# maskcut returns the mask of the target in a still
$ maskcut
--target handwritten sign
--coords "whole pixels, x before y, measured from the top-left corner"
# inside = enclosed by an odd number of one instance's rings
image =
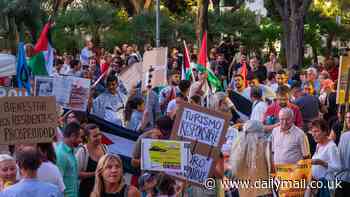
[[[9,144],[28,143],[51,142],[56,132],[57,121],[56,108],[56,103],[54,97],[0,97],[0,144]]]
[[[228,128],[228,124],[230,117],[227,115],[213,111],[211,111],[205,108],[184,103],[180,103],[179,109],[176,115],[175,125],[173,131],[178,137],[183,138],[205,144],[211,146],[218,147],[222,145],[224,138],[224,134]]]
[[[90,87],[91,83],[89,79],[82,78],[70,76],[61,76],[52,78],[48,77],[35,77],[35,90],[36,96],[55,96],[58,104],[65,108],[75,110],[82,111],[86,111],[87,107],[88,99],[90,92]]]
[[[144,170],[162,171],[171,172],[183,172],[188,160],[189,153],[189,149],[185,147],[189,147],[190,143],[188,142],[164,140],[142,139],[142,144],[141,148],[142,152],[141,159],[141,169]]]
[[[228,123],[230,119],[230,115],[214,111],[198,106],[187,104],[188,103],[179,102],[174,126],[172,130],[171,139],[176,140],[187,140],[191,142],[190,151],[189,164],[185,167],[185,171],[182,173],[168,173],[176,178],[189,181],[197,185],[203,184],[205,180],[213,175],[215,163],[219,158],[222,145],[225,141],[225,137],[228,127]]]

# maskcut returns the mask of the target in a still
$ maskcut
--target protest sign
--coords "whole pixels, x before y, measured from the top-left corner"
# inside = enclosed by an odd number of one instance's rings
[[[350,66],[350,52],[348,52],[348,54],[340,57],[340,63],[338,76],[337,91],[337,98],[336,100],[337,104],[345,104],[345,96],[346,92],[347,84],[350,83],[348,80],[348,74]]]
[[[175,122],[172,130],[171,139],[178,140],[186,140],[191,141],[189,163],[185,168],[184,173],[168,173],[168,174],[180,179],[189,181],[197,185],[203,184],[205,180],[213,175],[215,163],[219,158],[221,147],[225,140],[225,136],[229,125],[230,115],[214,111],[198,106],[188,104],[186,103],[181,102],[177,103],[178,107]]]
[[[142,63],[140,62],[138,63],[136,63],[130,66],[124,71],[120,74],[120,79],[128,90],[130,90],[134,87],[131,86],[135,86],[138,82],[138,81],[142,81],[143,76],[142,71],[143,73]]]
[[[143,81],[146,83],[143,83],[143,88],[144,90],[146,84],[148,84],[152,86],[153,87],[162,86],[167,84],[167,59],[168,49],[167,47],[161,48],[154,48],[154,49],[150,51],[146,51],[143,57],[143,61],[142,66],[143,70],[142,71],[143,77]],[[150,73],[150,71],[151,66],[152,67],[152,71]],[[147,83],[150,79],[151,83]]]
[[[35,95],[44,96],[51,96],[55,94],[53,94],[54,78],[48,77],[43,77],[37,76],[35,79]]]
[[[90,92],[90,85],[91,83],[89,79],[82,78],[70,76],[61,76],[52,78],[48,77],[35,77],[35,96],[56,96],[56,102],[63,107],[69,109],[81,111],[86,111],[87,107],[87,104]]]
[[[57,123],[56,106],[55,97],[0,97],[0,144],[8,144],[29,143],[52,142],[54,135],[55,137]]]
[[[276,164],[276,178],[280,184],[278,192],[280,197],[295,196],[304,196],[304,194],[308,184],[311,180],[311,159],[306,159],[308,160],[301,160],[296,164]]]
[[[141,148],[142,153],[141,158],[141,169],[144,170],[160,171],[171,172],[176,172],[180,173],[184,172],[184,168],[188,165],[189,148],[185,148],[190,146],[189,142],[176,141],[164,140],[146,139],[142,139]]]
[[[197,142],[208,145],[208,146],[219,147],[223,144],[226,131],[227,130],[230,117],[229,115],[206,109],[206,108],[185,103],[178,103],[178,108],[174,125],[172,132],[172,136],[174,139],[178,138],[182,138]]]
[[[199,185],[203,184],[206,180],[207,179],[209,178],[213,171],[213,158],[209,158],[200,154],[190,154],[189,159],[188,165],[186,165],[183,172],[175,173],[177,172],[167,172],[167,174],[175,177],[181,180],[186,180],[196,184]]]

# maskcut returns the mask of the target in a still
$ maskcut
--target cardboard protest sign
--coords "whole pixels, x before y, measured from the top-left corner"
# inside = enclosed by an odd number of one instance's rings
[[[350,66],[350,52],[348,52],[347,56],[341,56],[340,59],[340,63],[338,77],[337,90],[337,94],[336,103],[339,104],[345,104],[345,100],[346,88],[348,81],[348,74]]]
[[[301,160],[296,164],[276,164],[276,179],[278,179],[280,184],[278,188],[279,188],[278,192],[280,197],[295,196],[304,196],[304,194],[308,184],[311,180],[311,173],[312,175],[311,166],[311,159],[306,159],[308,160]]]
[[[209,146],[220,147],[224,143],[224,139],[226,131],[229,125],[228,124],[230,119],[229,115],[210,110],[206,108],[185,103],[179,103],[178,110],[176,114],[176,118],[172,132],[172,136],[174,139],[181,138],[208,145]]]
[[[140,62],[132,65],[120,74],[120,79],[128,90],[131,90],[133,85],[134,87],[137,83],[137,82],[141,80],[142,82],[143,75],[142,71],[143,73],[142,63]]]
[[[160,48],[154,48],[154,49],[150,51],[146,51],[143,57],[142,69],[144,83],[143,84],[143,90],[146,84],[148,84],[153,87],[162,86],[167,84],[167,60],[168,48],[166,47],[162,47]],[[150,79],[151,83],[147,83]],[[150,68],[152,68],[152,70],[150,73]]]
[[[141,161],[141,169],[144,170],[162,171],[169,172],[176,172],[180,173],[184,172],[185,166],[189,165],[188,164],[189,149],[187,148],[191,144],[188,142],[175,141],[165,140],[142,139],[141,152],[142,150]]]
[[[181,103],[177,103],[178,108],[174,125],[172,130],[171,139],[178,140],[186,140],[191,141],[189,162],[183,173],[167,173],[179,179],[186,180],[198,185],[203,184],[206,179],[213,175],[215,162],[219,157],[221,147],[225,140],[225,136],[229,125],[230,115],[210,110],[202,107],[180,102]]]
[[[8,144],[29,143],[52,142],[54,135],[55,137],[57,123],[56,102],[54,97],[0,97],[0,144]]]
[[[82,111],[86,111],[90,92],[90,87],[91,83],[89,79],[82,78],[70,76],[61,76],[52,78],[48,77],[35,77],[35,96],[55,96],[58,104],[65,108],[75,110]]]

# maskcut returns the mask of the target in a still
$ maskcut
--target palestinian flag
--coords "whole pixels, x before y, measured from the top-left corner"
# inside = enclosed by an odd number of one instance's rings
[[[208,74],[208,82],[213,92],[219,91],[223,91],[222,84],[220,80],[218,79],[214,73],[210,68],[211,67],[206,65],[208,64],[207,57],[207,34],[208,33],[204,32],[202,40],[202,44],[200,49],[198,61],[198,64],[193,65],[196,70],[200,72],[207,72]],[[192,69],[190,69],[191,71],[192,73]]]
[[[28,63],[31,71],[34,76],[38,75],[43,76],[52,76],[53,74],[53,63],[54,59],[53,50],[52,46],[49,40],[49,32],[51,27],[51,23],[49,22],[47,23],[46,23],[34,48],[34,56],[32,56]]]
[[[184,59],[183,57],[184,62],[182,66],[182,70],[181,79],[183,80],[187,79],[185,80],[190,80],[191,75],[190,68],[190,60],[189,53],[185,40],[184,42]]]
[[[223,91],[222,83],[221,82],[210,68],[207,68],[203,66],[200,64],[191,64],[190,72],[191,73],[186,76],[191,76],[192,72],[193,67],[194,68],[199,72],[207,72],[208,74],[208,84],[210,85],[214,92],[221,91]]]

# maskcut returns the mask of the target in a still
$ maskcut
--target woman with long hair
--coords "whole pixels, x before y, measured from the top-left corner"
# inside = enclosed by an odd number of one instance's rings
[[[15,159],[9,155],[5,154],[1,154],[0,157],[0,191],[2,191],[7,187],[16,183],[17,168]]]
[[[79,196],[84,197],[89,196],[93,188],[93,185],[95,181],[95,172],[98,162],[101,157],[107,153],[107,148],[102,142],[102,135],[99,129],[96,124],[87,124],[85,128],[85,134],[87,143],[84,145],[79,147],[76,153],[76,156],[78,164],[79,174],[80,179]]]
[[[123,177],[123,168],[122,161],[118,155],[110,154],[105,154],[99,161],[96,169],[95,176],[95,184],[92,192],[90,197],[140,197],[140,193],[136,187],[126,184]]]

